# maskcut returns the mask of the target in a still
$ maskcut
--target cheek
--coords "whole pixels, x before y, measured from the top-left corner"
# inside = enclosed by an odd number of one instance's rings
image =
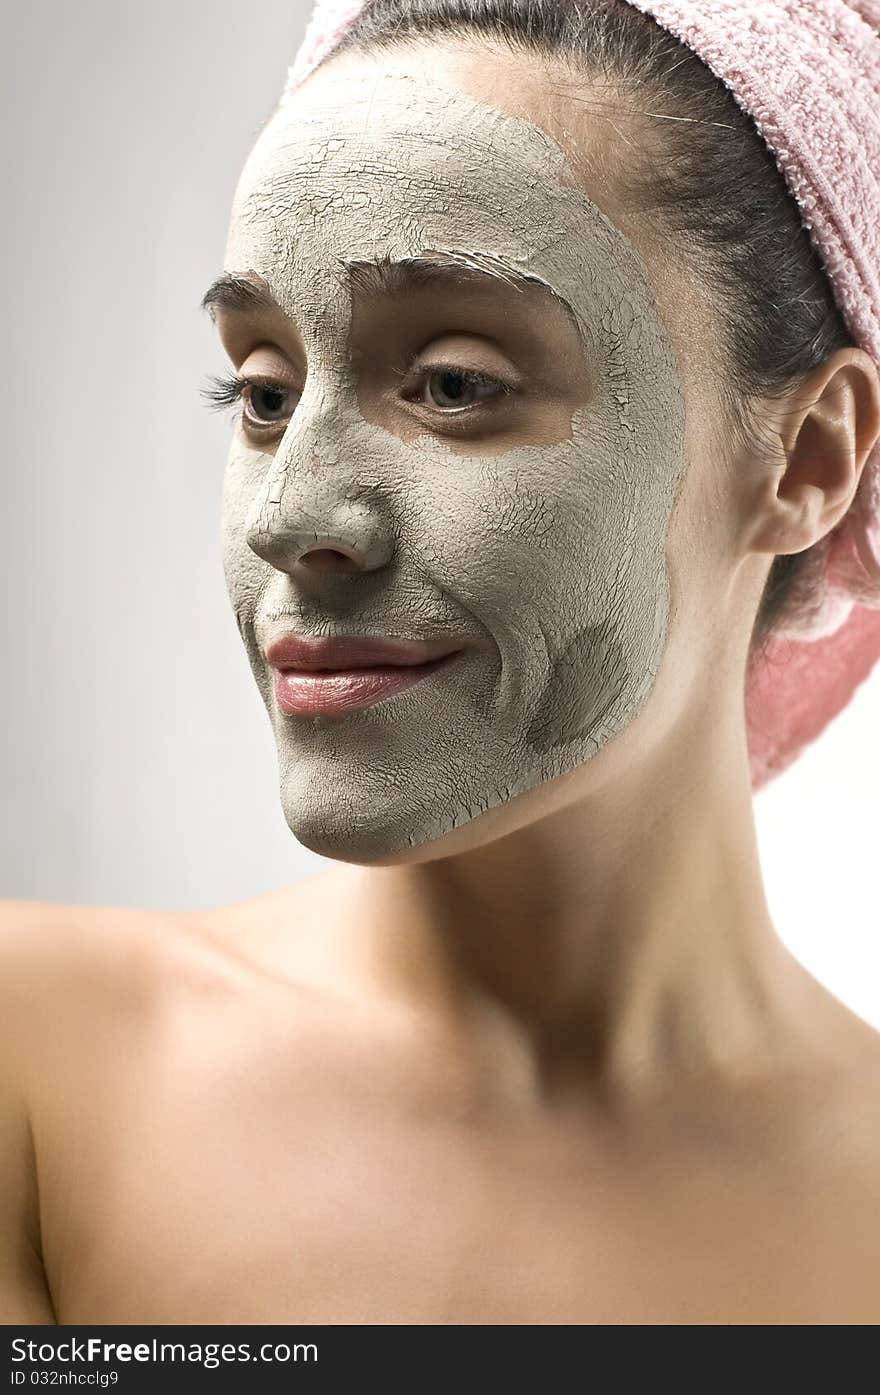
[[[612,724],[642,698],[657,665],[669,611],[664,542],[667,517],[639,485],[644,476],[624,469],[616,453],[601,448],[601,436],[594,430],[589,446],[567,442],[551,450],[510,452],[502,458],[447,459],[442,476],[438,460],[432,488],[409,493],[407,532],[419,541],[420,558],[432,569],[434,580],[481,625],[501,659],[494,716],[540,753]]]
[[[582,443],[565,442],[552,449],[508,451],[503,457],[438,457],[433,470],[420,472],[420,488],[414,479],[402,499],[407,533],[416,541],[422,558],[435,564],[444,584],[474,610],[493,633],[522,634],[524,639],[545,636],[560,653],[576,634],[607,623],[609,610],[620,611],[622,619],[656,588],[664,551],[657,508],[652,515],[634,472],[624,470],[613,454],[600,449],[595,435],[587,451]],[[643,519],[646,512],[654,519],[652,537]]]
[[[267,564],[246,544],[247,523],[255,498],[262,486],[272,458],[264,453],[243,449],[238,439],[231,446],[223,480],[221,524],[222,561],[227,590],[242,636],[252,624],[258,598],[267,576]]]
[[[525,736],[532,749],[541,754],[597,731],[612,712],[623,704],[633,685],[628,645],[616,618],[609,617],[605,622],[584,627],[576,631],[553,661],[544,688],[537,701]]]

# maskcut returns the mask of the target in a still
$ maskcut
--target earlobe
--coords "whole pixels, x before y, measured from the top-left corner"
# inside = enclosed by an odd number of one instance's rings
[[[787,462],[783,471],[767,484],[766,509],[753,537],[752,549],[780,554],[798,553],[810,547],[831,531],[849,510],[858,488],[864,466],[880,432],[880,379],[872,358],[860,348],[840,349],[814,372],[779,406],[776,429]]]

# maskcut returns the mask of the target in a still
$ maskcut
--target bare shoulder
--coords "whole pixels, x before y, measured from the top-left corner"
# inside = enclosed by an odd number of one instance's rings
[[[61,1177],[71,1155],[81,1164],[83,1102],[93,1109],[101,1098],[113,1104],[114,1071],[124,1073],[139,1061],[167,1017],[170,997],[223,979],[224,970],[175,915],[123,908],[7,900],[0,901],[0,1168],[0,1322],[55,1323],[55,1317],[44,1265],[43,1244],[45,1237],[44,1193]]]
[[[181,915],[130,908],[6,900],[0,902],[0,1017],[4,1057],[23,1071],[43,1043],[57,1049],[67,1027],[80,1026],[96,1029],[100,1020],[111,1017],[134,1024],[142,1012],[151,1010],[170,984],[213,973],[209,950],[188,929]]]
[[[297,947],[309,919],[296,884],[246,901],[202,911],[159,911],[125,907],[0,900],[0,1054],[35,1099],[50,1089],[58,1095],[62,1080],[76,1071],[80,1081],[87,1066],[102,1069],[101,1058],[154,1035],[198,1005],[210,1010],[236,1000],[245,1004],[254,1000],[254,972],[274,978],[289,951],[292,987],[300,981]]]
[[[112,1012],[124,1014],[138,993],[144,995],[163,940],[157,926],[141,914],[62,904],[0,900],[0,1130],[4,1145],[0,1153],[0,1316],[4,1322],[54,1323],[55,1319],[43,1265],[38,1173],[39,1140],[48,1122],[83,1097],[81,1070],[92,1043],[107,1044],[104,1004],[113,1004]]]
[[[874,1161],[874,1176],[880,1180],[880,1030],[858,1017],[857,1022],[858,1053],[854,1061],[851,1075],[852,1091],[849,1103],[862,1127],[859,1131],[865,1138]]]
[[[874,1265],[880,1257],[880,1032],[866,1020],[845,1007],[846,1033],[841,1035],[841,1050],[827,1070],[818,1074],[800,1098],[805,1134],[809,1141],[808,1156],[813,1165],[806,1173],[816,1181],[817,1191],[846,1231],[845,1218],[848,1214],[851,1233],[860,1237],[859,1245],[871,1254]]]
[[[172,923],[175,917],[162,913],[153,913],[137,909],[8,899],[0,901],[0,954],[3,968],[15,974],[33,971],[54,973],[89,964],[94,969],[103,961],[109,966],[115,957],[138,946],[148,950],[161,923]]]
[[[62,981],[70,987],[70,974],[86,983],[98,975],[118,973],[120,968],[147,968],[151,961],[184,945],[183,920],[173,913],[153,912],[140,909],[2,899],[0,913],[0,980],[33,986],[36,978],[46,992]]]

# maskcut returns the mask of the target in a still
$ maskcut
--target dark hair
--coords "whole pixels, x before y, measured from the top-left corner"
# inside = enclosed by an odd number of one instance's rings
[[[711,293],[719,312],[725,364],[719,390],[741,444],[761,459],[769,445],[753,398],[780,399],[836,350],[853,344],[819,255],[801,221],[799,209],[766,143],[730,91],[696,54],[626,0],[380,0],[365,0],[364,8],[333,52],[390,49],[395,43],[443,34],[464,39],[483,36],[513,51],[555,60],[578,74],[607,81],[647,124],[643,135],[657,158],[643,159],[627,175],[634,205],[649,214]],[[783,614],[809,592],[814,548],[776,556],[770,568],[752,631],[752,648],[764,643]]]

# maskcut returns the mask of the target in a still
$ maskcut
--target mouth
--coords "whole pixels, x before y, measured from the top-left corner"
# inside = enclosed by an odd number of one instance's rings
[[[462,643],[447,637],[441,640],[428,641],[389,636],[364,637],[355,635],[315,636],[292,633],[279,635],[264,651],[268,662],[278,669],[294,669],[306,671],[333,671],[390,666],[411,666],[438,658],[462,647]]]
[[[307,716],[345,714],[365,709],[409,688],[452,662],[464,650],[459,648],[421,662],[363,665],[346,668],[319,668],[275,667],[274,690],[277,706],[283,713]]]

